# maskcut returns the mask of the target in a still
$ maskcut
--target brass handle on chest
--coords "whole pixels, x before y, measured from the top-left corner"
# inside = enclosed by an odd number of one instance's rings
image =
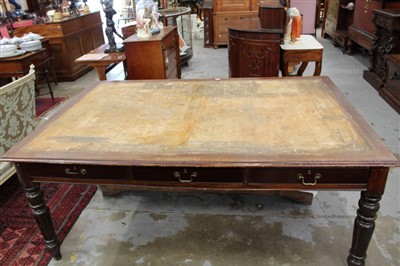
[[[314,182],[310,183],[309,182],[305,182],[305,176],[304,178],[303,174],[300,173],[297,175],[299,180],[301,180],[303,185],[308,186],[313,186],[317,184],[318,180],[319,179],[320,179],[322,175],[320,173],[316,173],[314,177]]]
[[[189,183],[193,181],[193,178],[195,178],[199,175],[198,174],[197,172],[192,172],[189,177],[190,178],[185,178],[181,176],[181,174],[177,171],[173,173],[173,176],[179,180],[179,182],[185,183]],[[184,169],[184,174],[188,173],[187,172],[187,169]]]
[[[369,4],[370,4],[372,0],[365,0],[365,6],[364,7],[365,11],[363,12],[367,13],[369,8]]]
[[[86,175],[87,172],[86,169],[83,168],[79,170],[79,173],[76,168],[77,167],[73,167],[73,170],[69,169],[71,168],[66,168],[65,171],[66,174],[71,175],[77,175],[81,174],[82,175]]]
[[[398,72],[394,72],[393,75],[390,75],[390,79],[393,80],[400,80],[400,73]]]

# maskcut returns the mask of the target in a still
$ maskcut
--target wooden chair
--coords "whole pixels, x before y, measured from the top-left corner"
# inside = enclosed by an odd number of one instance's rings
[[[35,72],[34,67],[32,64],[28,74],[6,85],[0,87],[0,118],[1,122],[0,129],[0,157],[14,145],[18,143],[23,138],[34,129],[36,125],[35,104]],[[15,173],[15,169],[12,163],[6,162],[0,162],[0,185],[3,183]]]

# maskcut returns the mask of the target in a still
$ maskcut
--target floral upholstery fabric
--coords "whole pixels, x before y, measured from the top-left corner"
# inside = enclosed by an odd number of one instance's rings
[[[14,145],[17,143],[29,133],[33,130],[36,124],[35,115],[35,110],[34,71],[31,73],[15,81],[0,88],[0,117],[1,121],[0,128],[0,157]],[[2,183],[15,172],[11,163],[4,162],[0,162],[0,184]]]

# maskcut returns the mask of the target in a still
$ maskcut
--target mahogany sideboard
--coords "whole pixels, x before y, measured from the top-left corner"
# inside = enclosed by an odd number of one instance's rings
[[[176,26],[166,26],[157,34],[153,35],[147,39],[139,39],[136,33],[124,40],[126,62],[127,80],[138,79],[180,79],[181,75],[179,38]]]
[[[102,23],[99,11],[80,15],[76,17],[64,17],[61,21],[23,27],[15,29],[14,35],[21,36],[30,32],[39,34],[48,39],[49,41],[51,52],[54,58],[54,66],[57,78],[60,81],[74,81],[88,72],[92,70],[91,66],[75,63],[75,59],[76,59],[103,44],[104,44],[104,36],[102,27]]]
[[[350,252],[347,261],[348,265],[364,265],[368,245],[373,233],[380,200],[383,194],[390,167],[400,166],[400,163],[379,137],[328,77],[296,77],[254,79],[151,81],[105,81],[96,83],[61,107],[60,111],[40,125],[22,141],[4,154],[1,160],[14,162],[17,173],[47,246],[54,258],[61,259],[60,245],[52,223],[51,217],[38,182],[57,182],[117,185],[146,190],[237,192],[268,192],[272,190],[356,190],[361,192]]]

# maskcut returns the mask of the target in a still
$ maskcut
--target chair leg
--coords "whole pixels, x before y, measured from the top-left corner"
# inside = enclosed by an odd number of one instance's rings
[[[47,68],[44,71],[45,78],[49,89],[49,92],[51,96],[52,100],[54,100],[53,90],[52,89],[48,75],[49,75],[49,72]]]
[[[58,81],[56,75],[55,70],[52,64],[52,59],[48,61],[48,69],[50,69],[52,73],[53,80],[56,86],[58,85]]]

